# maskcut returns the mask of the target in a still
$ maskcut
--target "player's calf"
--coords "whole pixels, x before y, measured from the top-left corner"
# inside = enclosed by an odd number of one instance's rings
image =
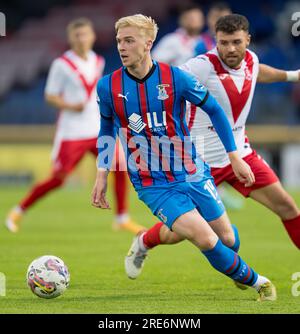
[[[258,300],[263,301],[273,301],[277,298],[275,286],[265,277],[258,274],[246,263],[243,260],[239,255],[229,248],[222,244],[221,240],[218,240],[217,244],[211,249],[202,252],[206,257],[210,263],[215,269],[224,274],[236,282],[240,284],[254,288],[260,295]]]

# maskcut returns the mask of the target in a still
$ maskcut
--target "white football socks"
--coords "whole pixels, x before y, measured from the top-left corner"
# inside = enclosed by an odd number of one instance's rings
[[[117,224],[122,224],[128,221],[129,217],[130,216],[126,213],[122,214],[120,214],[116,215],[116,218],[115,219]]]

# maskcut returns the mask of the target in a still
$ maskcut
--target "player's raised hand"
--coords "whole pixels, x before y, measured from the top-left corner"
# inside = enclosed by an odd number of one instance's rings
[[[108,202],[106,198],[107,184],[107,171],[98,170],[97,175],[97,176],[94,187],[92,193],[92,205],[98,208],[106,209],[110,209],[109,203]]]
[[[230,152],[229,155],[230,160],[233,171],[238,180],[246,186],[244,187],[249,187],[253,185],[255,181],[255,177],[250,167],[243,159],[238,156],[237,152]]]

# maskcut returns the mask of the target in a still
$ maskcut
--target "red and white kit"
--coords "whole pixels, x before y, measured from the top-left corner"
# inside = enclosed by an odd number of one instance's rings
[[[239,68],[235,69],[229,68],[220,58],[216,48],[203,55],[201,55],[186,62],[181,68],[196,76],[200,83],[206,86],[211,94],[213,95],[224,110],[232,127],[235,140],[239,154],[250,166],[255,174],[256,182],[252,187],[247,188],[237,180],[231,168],[230,162],[227,153],[212,124],[208,115],[198,107],[190,106],[188,116],[188,123],[191,133],[192,138],[196,145],[197,150],[211,167],[211,172],[217,185],[225,181],[230,184],[245,196],[248,196],[251,191],[268,185],[278,181],[277,177],[273,171],[267,164],[251,147],[245,132],[246,121],[249,114],[259,70],[259,61],[255,53],[249,50],[246,51],[246,55]]]
[[[190,36],[186,33],[184,29],[178,27],[174,32],[170,33],[163,37],[152,51],[152,55],[153,59],[162,62],[167,63],[174,66],[177,66],[182,64],[195,55],[195,48],[197,44],[201,38],[201,35],[195,36]]]
[[[67,103],[74,104],[82,103],[85,105],[82,112],[76,112],[65,109],[60,111],[54,143],[52,155],[55,162],[55,168],[66,168],[65,172],[69,172],[72,167],[81,159],[85,152],[90,151],[97,156],[96,141],[100,126],[100,120],[98,106],[96,100],[96,92],[95,88],[100,77],[102,76],[105,64],[104,58],[97,55],[92,51],[90,51],[86,60],[79,57],[73,51],[69,50],[60,57],[55,60],[51,66],[45,89],[45,93],[51,95],[60,95]],[[66,150],[68,156],[65,156]]]

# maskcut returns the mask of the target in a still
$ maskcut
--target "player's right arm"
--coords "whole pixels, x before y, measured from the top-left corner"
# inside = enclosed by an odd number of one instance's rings
[[[97,168],[97,172],[95,184],[92,193],[92,205],[98,208],[110,209],[109,203],[106,198],[107,184],[107,180],[110,166],[112,162],[114,153],[115,145],[115,138],[113,117],[113,113],[111,105],[107,100],[107,96],[109,96],[109,92],[107,90],[107,85],[105,85],[106,77],[99,81],[97,86],[98,102],[100,113],[101,118],[100,127],[97,144],[98,149]],[[108,150],[106,144],[108,142]],[[105,159],[104,156],[106,157],[109,159]]]
[[[65,109],[75,112],[82,112],[85,106],[84,103],[80,103],[72,104],[65,102],[63,98],[57,95],[45,94],[45,99],[48,104],[60,110]]]
[[[60,60],[56,59],[51,66],[47,80],[45,91],[45,99],[48,104],[60,110],[65,109],[75,112],[81,112],[85,107],[83,103],[77,103],[75,104],[67,103],[60,94],[63,92],[65,80],[65,72]]]

